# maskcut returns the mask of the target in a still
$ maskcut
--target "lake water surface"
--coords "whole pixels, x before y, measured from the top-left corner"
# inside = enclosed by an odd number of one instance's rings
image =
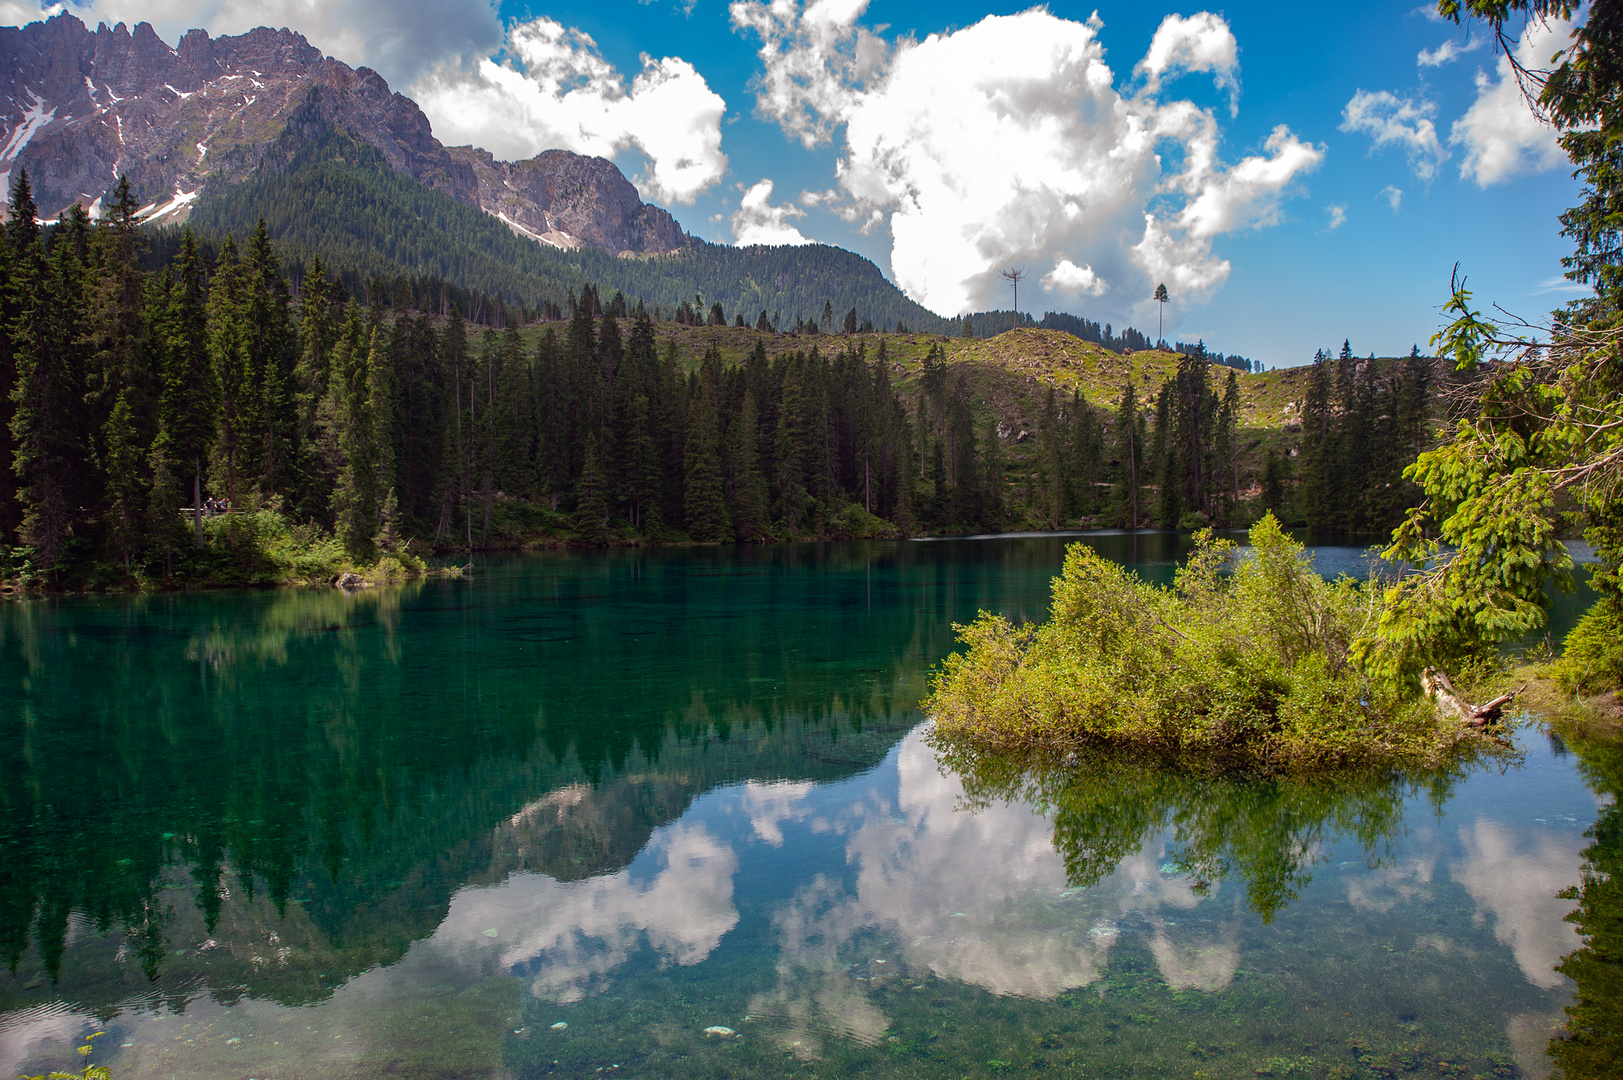
[[[1564,1005],[1597,997],[1584,983],[1582,927],[1566,920],[1581,895],[1617,921],[1618,765],[1524,726],[1519,761],[1445,774],[1318,783],[1202,781],[1109,761],[1050,775],[937,758],[918,710],[929,670],[979,608],[1040,619],[1067,537],[507,557],[478,564],[472,579],[348,595],[315,591],[39,601],[0,608],[0,1077],[69,1067],[86,1033],[117,1080],[140,1077],[1162,1077],[1547,1076]],[[1188,543],[1172,534],[1093,535],[1087,542],[1164,581]],[[1361,566],[1357,549],[1324,548],[1320,566]]]

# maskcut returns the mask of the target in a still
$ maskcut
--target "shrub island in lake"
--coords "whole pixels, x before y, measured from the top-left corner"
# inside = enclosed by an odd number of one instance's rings
[[[1157,587],[1079,543],[1069,548],[1046,623],[1017,627],[1004,617],[983,612],[972,624],[957,627],[963,650],[949,657],[935,675],[925,709],[935,722],[934,739],[945,745],[1062,756],[1088,746],[1126,747],[1196,761],[1206,767],[1282,772],[1349,766],[1435,766],[1461,754],[1509,752],[1508,744],[1490,732],[1502,700],[1474,710],[1455,699],[1446,679],[1383,675],[1360,658],[1382,615],[1383,591],[1346,578],[1328,582],[1316,572],[1299,544],[1269,514],[1250,531],[1250,551],[1238,559],[1234,544],[1204,531],[1171,588]]]

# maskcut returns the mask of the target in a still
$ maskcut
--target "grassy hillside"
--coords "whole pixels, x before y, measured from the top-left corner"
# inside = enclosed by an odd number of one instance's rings
[[[686,327],[664,322],[657,327],[661,347],[675,339],[691,365],[713,344],[728,364],[741,362],[761,339],[769,355],[818,347],[824,354],[858,344],[873,358],[883,342],[894,382],[907,400],[916,402],[924,357],[938,344],[945,352],[949,368],[966,379],[978,424],[993,418],[1013,434],[1006,449],[1012,474],[1028,469],[1032,444],[1019,442],[1020,432],[1034,432],[1049,386],[1066,396],[1079,389],[1087,402],[1104,412],[1106,426],[1113,424],[1115,407],[1129,378],[1140,391],[1140,399],[1148,409],[1161,385],[1175,374],[1180,356],[1168,350],[1145,350],[1123,355],[1060,331],[1026,328],[1011,330],[988,339],[965,339],[925,333],[836,335],[760,334],[753,330],[730,327]],[[1242,489],[1260,482],[1263,465],[1270,450],[1290,462],[1302,449],[1300,422],[1311,367],[1304,366],[1252,374],[1236,372],[1241,396],[1240,436]],[[1219,389],[1231,369],[1213,366],[1212,376]],[[1398,358],[1377,358],[1376,364],[1395,364]]]

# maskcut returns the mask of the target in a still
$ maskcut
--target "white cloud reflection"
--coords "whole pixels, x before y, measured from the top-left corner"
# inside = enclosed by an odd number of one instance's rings
[[[493,939],[500,943],[499,962],[503,967],[524,969],[531,994],[548,1001],[571,1002],[603,989],[612,973],[645,943],[663,962],[689,966],[704,960],[739,919],[733,900],[733,876],[739,864],[736,853],[701,826],[677,823],[657,831],[643,854],[656,858],[659,868],[648,880],[633,875],[631,868],[579,881],[562,882],[543,874],[517,874],[498,887],[467,889],[458,894],[433,940],[438,947],[460,951],[483,951]]]
[[[1147,918],[1154,930],[1150,946],[1163,976],[1171,986],[1213,990],[1227,986],[1239,962],[1238,915],[1219,921],[1188,918],[1200,900],[1188,880],[1163,871],[1166,838],[1158,832],[1102,882],[1088,889],[1069,887],[1062,859],[1052,845],[1053,822],[1021,805],[998,804],[973,813],[962,808],[965,794],[956,775],[943,775],[921,732],[914,732],[898,748],[899,795],[895,803],[876,796],[853,806],[836,827],[847,833],[846,858],[856,871],[854,890],[821,878],[802,888],[773,921],[779,937],[778,986],[753,1000],[750,1013],[784,1020],[780,1042],[804,1058],[816,1057],[830,1034],[862,1042],[877,1039],[889,1023],[867,994],[876,982],[925,974],[972,984],[998,994],[1045,999],[1099,980],[1128,917]],[[899,954],[868,949],[864,943],[874,933],[899,944]]]

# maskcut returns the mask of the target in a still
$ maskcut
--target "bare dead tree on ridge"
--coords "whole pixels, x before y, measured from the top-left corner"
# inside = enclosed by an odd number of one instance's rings
[[[1000,276],[1012,284],[1014,292],[1014,304],[1015,326],[1018,329],[1018,283],[1026,274],[1023,268],[1012,268],[1001,271]]]

